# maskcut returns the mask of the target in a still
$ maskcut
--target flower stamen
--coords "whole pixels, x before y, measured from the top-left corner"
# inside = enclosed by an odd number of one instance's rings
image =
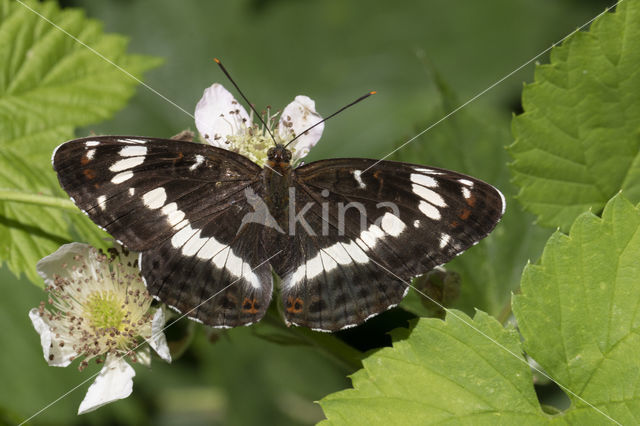
[[[61,271],[52,275],[52,284],[45,287],[48,294],[48,307],[43,301],[35,311],[48,324],[51,331],[55,332],[51,344],[63,349],[66,345],[72,346],[76,356],[84,356],[84,360],[79,364],[79,369],[84,369],[90,359],[98,356],[111,354],[121,356],[125,356],[137,347],[143,339],[151,338],[151,319],[155,310],[150,308],[152,300],[147,291],[138,270],[132,266],[135,262],[128,258],[128,253],[110,250],[108,255],[94,248],[89,248],[87,256],[74,255],[71,262],[65,262]],[[48,358],[53,361],[56,353],[52,350]]]

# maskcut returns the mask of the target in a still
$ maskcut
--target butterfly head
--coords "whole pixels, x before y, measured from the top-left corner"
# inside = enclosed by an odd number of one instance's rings
[[[290,162],[292,157],[291,150],[286,149],[283,145],[279,144],[275,146],[270,148],[267,153],[268,161],[268,166],[275,169],[280,169],[285,170],[290,167]]]

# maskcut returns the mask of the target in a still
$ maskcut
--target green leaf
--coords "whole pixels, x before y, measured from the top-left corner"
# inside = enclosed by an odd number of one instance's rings
[[[125,55],[127,39],[121,36],[103,34],[99,22],[85,18],[82,12],[76,9],[60,10],[52,1],[42,4],[27,2],[29,6],[68,33],[104,56],[105,60],[19,3],[3,0],[0,7],[2,11],[0,26],[0,61],[2,65],[0,83],[0,142],[4,147],[22,145],[22,138],[52,129],[68,129],[104,120],[123,107],[128,99],[133,95],[137,82],[108,61],[112,62],[138,77],[146,70],[158,64],[158,60],[135,55]],[[50,152],[61,141],[41,140],[39,144],[25,146],[29,152]]]
[[[67,242],[70,238],[64,218],[64,213],[60,210],[49,207],[45,208],[29,204],[10,202],[1,202],[0,207],[0,239],[4,242],[0,247],[0,258],[7,262],[10,269],[17,274],[21,272],[25,273],[29,279],[36,283],[40,281],[35,270],[36,262],[42,257],[56,250],[58,246]],[[28,188],[43,193],[52,194],[55,190],[54,185],[41,175],[34,173],[26,162],[18,155],[9,150],[1,150],[0,155],[0,188]]]
[[[618,194],[607,204],[601,219],[588,212],[576,219],[569,236],[556,231],[546,246],[539,265],[529,265],[525,270],[522,281],[522,294],[514,298],[513,309],[523,336],[525,350],[557,381],[623,424],[637,423],[640,413],[640,315],[640,211]],[[573,404],[567,418],[579,424],[595,412],[580,399],[570,394]]]
[[[519,199],[527,209],[538,215],[540,224],[567,230],[578,215],[590,209],[599,213],[608,200],[620,190],[632,201],[640,201],[640,52],[640,0],[628,0],[619,5],[615,13],[606,13],[593,23],[589,32],[578,32],[561,46],[551,50],[551,64],[536,66],[535,83],[525,86],[522,98],[524,113],[514,118],[512,128],[516,141],[509,149],[515,160],[511,165],[514,181],[520,188]]]
[[[496,122],[496,118],[483,120],[463,109],[435,126],[420,138],[404,146],[394,156],[395,160],[436,166],[458,171],[482,179],[498,188],[505,194],[507,205],[503,219],[492,233],[480,243],[447,264],[445,268],[460,274],[460,297],[448,305],[471,313],[477,308],[499,318],[503,322],[508,318],[510,311],[510,294],[518,288],[522,269],[529,259],[538,257],[550,232],[533,225],[534,218],[515,203],[512,196],[515,192],[507,169],[508,155],[503,148],[509,141],[508,132],[497,126],[487,123]],[[461,103],[438,72],[431,69],[431,73],[440,95],[442,106],[431,113],[431,119],[411,133],[416,134],[454,110]],[[421,296],[411,290],[401,307],[423,316],[425,311],[419,308]]]
[[[125,74],[113,64],[118,65],[137,77],[158,64],[158,60],[147,57],[125,54],[127,39],[121,36],[103,34],[99,22],[84,17],[81,11],[74,9],[61,10],[54,2],[27,2],[28,8],[15,1],[0,0],[0,189],[67,199],[66,195],[59,187],[50,163],[51,151],[60,143],[72,138],[75,127],[97,122],[110,117],[133,95],[137,81]],[[75,236],[98,246],[104,246],[103,238],[107,236],[80,213],[71,213],[53,208],[0,199],[0,240],[5,242],[0,248],[0,262],[6,262],[15,275],[23,273],[33,282],[42,285],[35,271],[35,262]],[[57,25],[65,31],[93,48],[108,60],[103,59],[39,16],[34,11]]]
[[[406,333],[396,332],[394,347],[380,350],[363,361],[364,368],[352,376],[353,388],[330,395],[320,401],[330,424],[421,424],[444,423],[485,424],[546,423],[551,420],[566,424],[598,424],[612,419],[623,424],[634,424],[640,414],[640,292],[640,210],[618,194],[606,205],[602,219],[587,212],[577,219],[569,236],[557,231],[549,240],[539,265],[529,265],[522,276],[522,294],[514,298],[514,313],[524,340],[522,346],[518,333],[509,327],[503,328],[496,320],[479,311],[472,321],[459,311],[449,311],[444,322],[434,319],[421,319],[407,338]],[[567,391],[572,402],[571,408],[552,417],[544,413],[534,393],[531,371],[522,356],[523,349],[557,382]]]
[[[446,320],[420,319],[408,339],[395,342],[393,348],[384,348],[364,360],[364,368],[351,376],[354,388],[329,395],[319,402],[328,418],[326,424],[439,424],[448,422],[458,424],[513,424],[517,422],[540,423],[544,417],[531,384],[532,374],[522,356],[517,332],[512,329],[505,329],[495,319],[479,311],[473,320],[460,311],[451,311]],[[506,351],[472,328],[468,324],[510,350],[515,356]]]

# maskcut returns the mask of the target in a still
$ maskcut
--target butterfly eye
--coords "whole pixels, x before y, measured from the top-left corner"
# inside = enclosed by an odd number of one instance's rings
[[[275,150],[274,148],[270,148],[267,152],[268,159],[273,160],[275,155]]]

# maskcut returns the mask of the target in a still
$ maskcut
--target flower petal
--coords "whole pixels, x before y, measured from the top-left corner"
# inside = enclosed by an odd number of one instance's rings
[[[163,309],[159,307],[156,311],[152,320],[151,331],[151,337],[147,340],[149,344],[163,360],[169,363],[172,361],[168,345],[163,330],[165,323],[165,317]]]
[[[73,349],[71,344],[67,344],[63,338],[57,337],[51,330],[45,316],[41,316],[38,308],[34,308],[29,311],[29,316],[35,329],[39,334],[45,360],[50,366],[63,367],[68,366],[77,354]]]
[[[74,257],[79,255],[88,258],[91,246],[81,243],[72,243],[63,245],[55,252],[43,258],[37,263],[36,268],[38,273],[44,280],[48,286],[55,286],[55,274],[64,278],[69,278],[71,268],[65,267],[70,263],[74,262]]]
[[[205,140],[211,145],[222,148],[227,148],[227,144],[225,144],[226,136],[239,134],[252,124],[249,116],[243,106],[238,103],[230,92],[225,89],[222,85],[215,83],[205,90],[195,109],[195,121],[197,129]]]
[[[133,381],[132,379],[135,375],[135,370],[122,358],[109,354],[106,359],[104,366],[88,390],[86,395],[79,407],[78,414],[83,414],[94,410],[111,402],[128,397],[132,391]]]
[[[149,367],[151,366],[151,351],[149,346],[147,345],[135,352],[136,362],[137,363],[144,366]]]
[[[281,115],[278,127],[278,132],[280,137],[285,143],[306,130],[323,119],[315,110],[315,102],[307,96],[298,95],[295,100],[285,107]],[[293,152],[293,161],[296,161],[307,155],[309,151],[318,141],[321,137],[324,129],[324,122],[301,136],[292,144]]]

